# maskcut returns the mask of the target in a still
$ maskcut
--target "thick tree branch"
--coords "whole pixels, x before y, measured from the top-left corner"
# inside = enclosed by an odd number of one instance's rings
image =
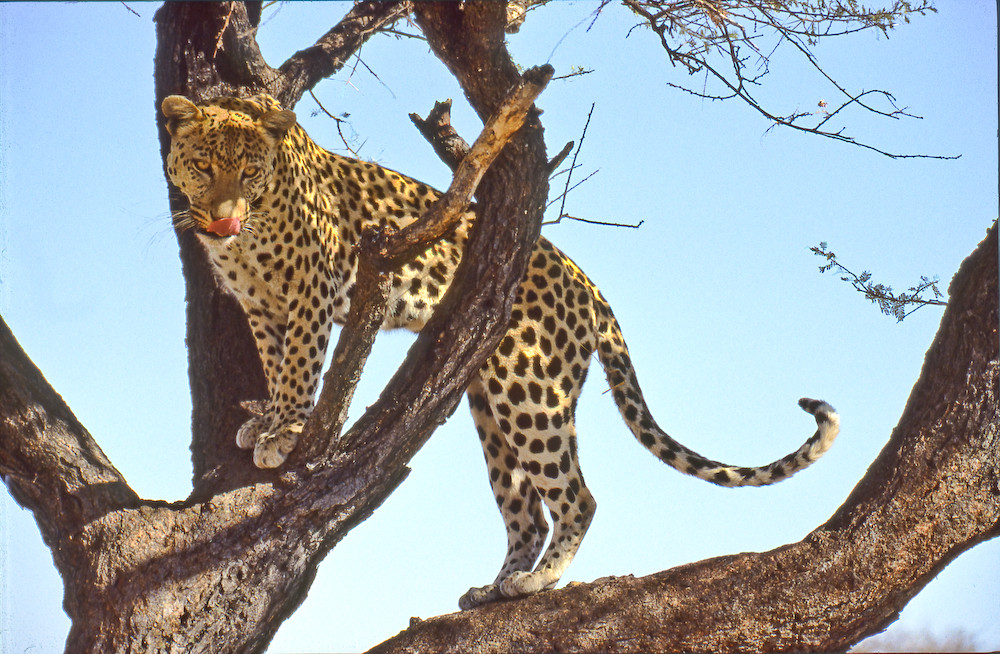
[[[438,156],[452,171],[456,171],[463,158],[468,154],[470,147],[466,141],[460,136],[451,124],[451,113],[452,102],[450,99],[442,102],[437,101],[425,120],[415,113],[410,113],[409,117],[423,137],[429,142]]]
[[[407,1],[381,2],[368,1],[357,3],[334,28],[329,31],[312,46],[296,53],[280,66],[279,71],[283,78],[283,88],[274,96],[286,107],[294,107],[303,94],[314,87],[318,82],[340,70],[346,62],[371,36],[409,13],[411,9],[411,3]]]
[[[0,316],[0,444],[0,474],[14,498],[34,512],[46,541],[52,544],[65,545],[59,534],[78,530],[86,523],[110,512],[137,503],[137,498],[94,440],[23,352],[5,322]]]
[[[900,422],[868,473],[833,517],[801,541],[766,552],[717,557],[641,578],[626,577],[575,586],[420,622],[372,651],[382,652],[592,651],[596,652],[695,651],[840,651],[891,624],[905,604],[949,562],[972,546],[1000,534],[1000,418],[998,332],[997,225],[962,266],[951,284],[949,304]]]
[[[492,27],[497,13],[505,13],[505,6],[500,3],[475,4],[417,3],[414,7],[415,17],[434,53],[459,80],[468,100],[484,123],[517,78],[517,70],[507,51],[503,40],[494,38]],[[476,62],[481,67],[477,70],[469,69],[468,62]],[[502,86],[492,86],[499,79],[508,80]]]

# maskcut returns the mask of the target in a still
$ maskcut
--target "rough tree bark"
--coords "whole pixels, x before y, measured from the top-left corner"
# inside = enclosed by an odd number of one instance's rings
[[[66,651],[262,652],[280,624],[300,603],[326,553],[402,481],[406,462],[459,400],[466,381],[503,334],[512,297],[539,229],[548,169],[538,117],[531,114],[486,174],[477,193],[480,215],[456,281],[381,398],[339,441],[344,408],[381,320],[386,270],[377,263],[398,249],[393,234],[367,240],[352,315],[333,356],[339,373],[327,376],[315,416],[306,427],[306,443],[280,472],[257,470],[233,454],[233,435],[247,414],[240,401],[264,395],[259,363],[238,305],[220,291],[193,239],[179,235],[187,284],[195,491],[190,499],[171,504],[140,499],[0,323],[0,471],[15,499],[32,510],[66,584],[65,607],[73,622]],[[949,306],[903,416],[886,447],[840,511],[802,541],[764,553],[719,557],[645,577],[603,580],[422,622],[377,648],[382,652],[435,650],[476,651],[839,650],[882,628],[955,555],[1000,532],[1000,436],[998,428],[997,226],[953,279]],[[167,3],[158,15],[157,100],[176,92],[199,100],[216,95],[269,92],[289,107],[318,80],[334,71],[374,30],[413,9],[432,49],[458,79],[473,107],[486,122],[520,78],[503,45],[503,6],[496,3],[454,4],[360,3],[319,42],[275,69],[264,63],[251,35],[260,17],[260,4]]]

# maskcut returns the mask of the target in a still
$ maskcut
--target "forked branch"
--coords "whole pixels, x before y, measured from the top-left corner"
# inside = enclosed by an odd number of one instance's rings
[[[453,229],[470,202],[482,176],[510,138],[523,124],[533,103],[552,77],[554,70],[549,64],[526,70],[517,86],[511,89],[497,111],[487,121],[480,135],[459,163],[451,185],[447,191],[423,217],[392,236],[388,236],[377,253],[371,253],[379,259],[378,265],[385,270],[392,270],[404,264]]]
[[[458,166],[450,188],[420,219],[398,232],[390,233],[374,226],[363,231],[359,251],[359,269],[349,317],[334,351],[332,366],[325,376],[323,388],[305,432],[305,442],[309,444],[298,455],[311,462],[324,449],[329,454],[346,418],[348,406],[377,332],[384,318],[390,284],[390,274],[452,230],[462,216],[483,175],[512,136],[520,129],[534,101],[544,89],[553,72],[552,66],[542,66],[525,72],[484,127],[479,137]]]

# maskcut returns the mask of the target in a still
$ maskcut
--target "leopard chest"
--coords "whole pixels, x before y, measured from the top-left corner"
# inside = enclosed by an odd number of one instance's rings
[[[295,218],[284,220],[270,216],[257,215],[238,236],[224,239],[204,235],[200,238],[205,245],[211,262],[220,279],[248,311],[254,309],[276,317],[285,315],[296,302],[308,301],[325,304],[340,293],[343,282],[349,275],[345,269],[346,261],[337,261],[337,234],[325,234],[311,221]]]

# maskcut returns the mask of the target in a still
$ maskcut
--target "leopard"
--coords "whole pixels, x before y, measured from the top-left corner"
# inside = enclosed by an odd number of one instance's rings
[[[252,451],[253,464],[264,469],[281,467],[295,446],[313,407],[333,326],[345,324],[357,278],[359,239],[368,227],[401,229],[419,219],[443,194],[426,184],[377,164],[336,154],[317,145],[298,124],[295,114],[267,95],[216,98],[196,104],[184,96],[166,96],[161,106],[171,143],[165,167],[169,180],[186,197],[188,207],[174,216],[176,230],[194,230],[223,286],[236,297],[246,316],[265,374],[269,396],[264,412],[247,420],[236,432],[236,446]],[[675,440],[657,425],[645,400],[620,327],[601,291],[568,256],[541,235],[534,245],[502,339],[468,384],[466,395],[486,463],[489,482],[506,529],[507,552],[494,582],[471,588],[458,601],[463,611],[497,600],[525,597],[557,586],[594,518],[596,505],[579,466],[575,411],[592,356],[600,360],[615,405],[635,438],[658,459],[682,473],[725,487],[762,486],[776,483],[811,465],[830,448],[840,429],[840,415],[826,402],[803,397],[798,405],[815,419],[817,430],[795,451],[769,464],[753,467],[729,465],[704,457]],[[477,216],[471,204],[455,229],[394,273],[383,328],[420,331],[449,287]]]

